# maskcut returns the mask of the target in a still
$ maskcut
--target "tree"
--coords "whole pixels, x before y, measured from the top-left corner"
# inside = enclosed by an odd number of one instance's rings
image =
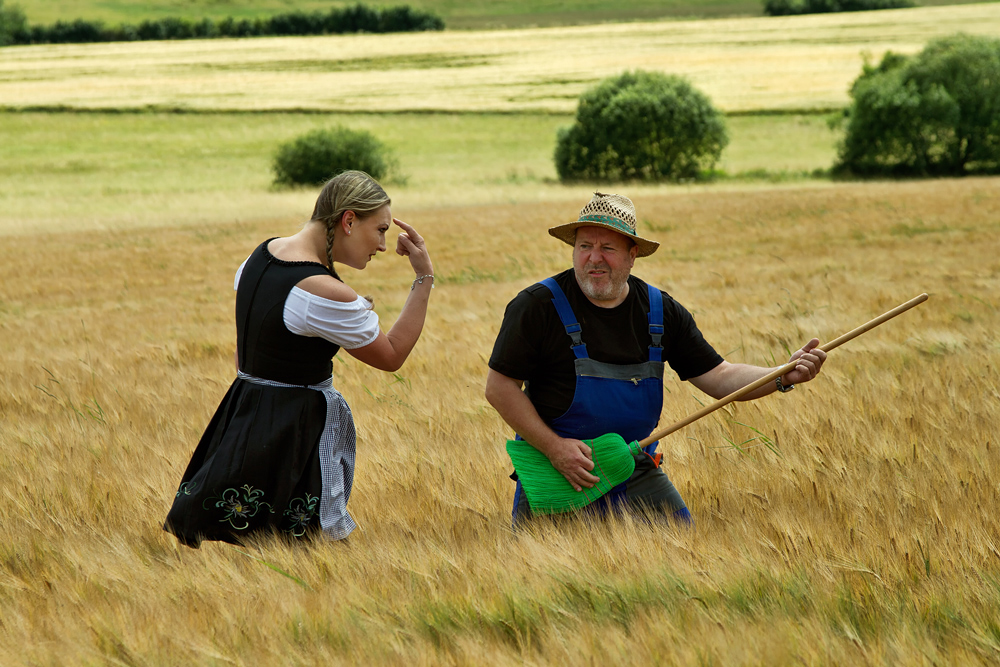
[[[27,34],[28,26],[24,12],[16,5],[12,5],[4,6],[4,1],[0,0],[0,46],[24,43],[27,39]]]
[[[878,66],[867,65],[850,90],[853,102],[848,111],[847,129],[834,172],[862,176],[933,176],[1000,173],[1000,40],[959,34],[930,42],[921,53],[910,58],[889,52]]]
[[[605,80],[580,96],[575,125],[559,130],[555,155],[556,168],[561,180],[597,179],[602,180],[674,180],[694,178],[714,166],[728,140],[724,119],[707,97],[682,78],[654,72],[634,71]]]

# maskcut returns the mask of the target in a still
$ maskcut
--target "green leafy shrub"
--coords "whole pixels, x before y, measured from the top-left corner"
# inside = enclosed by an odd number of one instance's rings
[[[320,185],[333,176],[345,170],[359,170],[367,173],[377,180],[383,179],[395,166],[395,160],[388,148],[369,132],[353,130],[342,126],[331,128],[314,130],[280,146],[273,160],[274,181],[276,185],[288,186],[301,185]]]
[[[23,43],[26,37],[28,28],[25,15],[18,5],[13,5],[4,6],[4,1],[0,0],[0,46]]]
[[[21,11],[14,7],[4,10],[0,1],[0,46],[7,44],[74,43],[146,40],[175,40],[196,38],[316,35],[364,32],[375,33],[444,30],[444,21],[432,13],[415,10],[407,5],[387,8],[372,8],[362,4],[332,9],[327,12],[311,12],[295,11],[262,18],[236,20],[232,16],[215,22],[208,18],[196,21],[184,18],[170,17],[143,21],[137,25],[124,24],[110,28],[99,21],[60,21],[48,26],[28,26]],[[6,24],[14,26],[8,30]]]
[[[573,126],[559,130],[555,155],[556,169],[561,180],[595,179],[600,180],[674,180],[694,178],[713,167],[728,141],[724,119],[707,97],[682,78],[654,72],[634,71],[605,80],[581,96]]]
[[[763,7],[765,15],[772,16],[777,16],[824,13],[849,12],[903,8],[907,8],[916,6],[912,0],[764,0]]]
[[[385,33],[415,31],[439,31],[444,29],[445,25],[443,20],[435,14],[414,10],[408,4],[382,9],[379,16],[379,32]]]
[[[90,43],[108,41],[105,37],[107,30],[101,21],[87,21],[80,19],[72,21],[58,21],[48,27],[45,42],[58,44],[63,43]],[[37,27],[33,27],[32,32],[33,37],[39,33]]]
[[[167,17],[161,19],[144,21],[134,28],[137,40],[177,40],[199,38],[210,38],[219,36],[219,32],[215,22],[207,18],[200,21],[193,21],[181,18]],[[123,26],[124,29],[131,26]]]
[[[912,57],[888,53],[878,66],[867,65],[850,90],[853,102],[847,113],[846,131],[834,173],[861,176],[950,176],[1000,173],[1000,40],[959,34],[930,42],[922,52]]]
[[[263,36],[266,32],[266,26],[264,20],[260,19],[245,19],[237,20],[231,17],[220,20],[216,25],[219,37],[234,37],[239,38]]]

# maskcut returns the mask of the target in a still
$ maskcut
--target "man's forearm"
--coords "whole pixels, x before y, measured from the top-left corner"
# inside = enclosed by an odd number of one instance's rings
[[[527,442],[547,455],[549,455],[553,443],[561,438],[542,420],[526,394],[522,391],[520,382],[490,371],[490,375],[487,380],[486,398],[506,423],[510,426]]]
[[[720,399],[768,375],[780,367],[767,368],[745,364],[735,364],[724,361],[711,370],[689,380],[698,388],[716,399]],[[819,339],[813,338],[802,348],[791,355],[790,362],[795,360],[795,367],[782,376],[782,384],[787,385],[810,381],[818,375],[826,358],[826,353],[819,347]],[[773,393],[776,389],[776,384],[768,383],[754,391],[741,397],[740,400],[753,400]]]
[[[589,472],[594,469],[590,447],[580,440],[559,437],[542,419],[526,394],[521,390],[522,382],[490,370],[487,378],[486,397],[507,424],[514,428],[518,434],[547,457],[555,469],[559,471],[576,490],[592,487],[600,479]]]
[[[716,399],[720,399],[748,385],[775,370],[774,368],[766,368],[744,364],[735,364],[724,361],[718,366],[702,376],[691,378],[691,382],[702,391]],[[777,388],[772,384],[768,384],[744,396],[739,400],[751,400],[765,396],[773,392]]]
[[[724,377],[722,393],[718,398],[724,397],[762,378],[778,368],[778,367],[767,368],[745,364],[730,364]],[[739,400],[746,401],[753,400],[773,393],[776,389],[775,383],[769,383],[743,396]]]

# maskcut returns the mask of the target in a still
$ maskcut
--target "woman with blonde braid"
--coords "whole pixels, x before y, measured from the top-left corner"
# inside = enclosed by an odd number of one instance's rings
[[[401,367],[422,332],[434,271],[423,239],[407,224],[392,217],[389,197],[375,180],[363,172],[349,171],[332,178],[322,189],[310,221],[294,236],[265,240],[245,261],[236,273],[237,376],[204,433],[185,472],[164,527],[187,546],[198,547],[203,539],[234,542],[255,531],[272,531],[298,538],[319,532],[333,540],[346,538],[356,526],[347,510],[353,479],[356,435],[350,408],[332,384],[332,358],[342,347],[357,359],[380,370],[393,371]],[[372,304],[341,281],[334,268],[335,262],[363,270],[376,253],[386,251],[385,234],[393,223],[401,228],[395,251],[408,259],[417,276],[398,319],[387,333],[381,331]]]

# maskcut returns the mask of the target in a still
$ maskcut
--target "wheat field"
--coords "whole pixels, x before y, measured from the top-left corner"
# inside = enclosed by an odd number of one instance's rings
[[[394,211],[426,234],[438,277],[424,334],[399,375],[381,374],[349,358],[335,364],[335,383],[353,407],[359,431],[358,468],[350,507],[361,528],[346,543],[294,546],[262,537],[239,548],[207,542],[199,551],[181,547],[159,528],[194,445],[233,376],[232,272],[261,239],[297,230],[289,220],[11,236],[0,247],[0,665],[623,664],[731,665],[736,664],[995,664],[1000,658],[1000,441],[1000,343],[999,199],[996,178],[642,195],[635,198],[645,233],[664,242],[658,254],[637,263],[636,274],[666,289],[693,311],[709,341],[730,360],[771,365],[813,334],[827,340],[924,291],[929,302],[833,352],[821,377],[793,392],[722,410],[663,441],[666,468],[693,511],[692,531],[630,519],[538,525],[517,535],[509,530],[510,470],[502,445],[509,432],[482,397],[486,362],[506,302],[522,287],[568,266],[570,250],[543,232],[552,222],[571,219],[582,202],[409,209],[398,200]],[[386,256],[344,278],[363,293],[372,293],[385,327],[397,314],[412,276],[400,258]],[[700,408],[696,391],[668,375],[663,424]]]
[[[982,4],[792,17],[611,24],[559,28],[382,35],[79,45],[47,45],[5,48],[0,63],[0,108],[75,109],[265,110],[362,111],[524,111],[573,112],[579,93],[604,77],[639,67],[685,75],[724,111],[809,110],[845,107],[849,86],[860,72],[865,53],[877,59],[887,50],[915,53],[930,39],[959,31],[989,35],[1000,34],[1000,4]]]

